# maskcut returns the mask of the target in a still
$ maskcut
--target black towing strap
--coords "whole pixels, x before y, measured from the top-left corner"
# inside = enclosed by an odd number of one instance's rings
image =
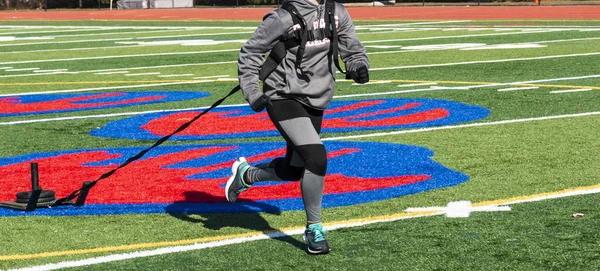
[[[159,139],[151,146],[141,151],[137,154],[129,158],[123,163],[117,167],[103,174],[97,179],[93,181],[86,181],[80,189],[76,190],[71,193],[66,197],[58,199],[53,202],[48,206],[55,206],[62,205],[80,196],[85,197],[88,191],[99,181],[107,178],[113,174],[118,170],[137,160],[141,158],[148,152],[154,148],[160,145],[166,141],[172,136],[186,129],[194,122],[211,110],[219,105],[225,100],[240,90],[240,85],[237,85],[225,96],[218,100],[209,107],[204,110],[189,121],[185,123],[178,128],[170,134]]]

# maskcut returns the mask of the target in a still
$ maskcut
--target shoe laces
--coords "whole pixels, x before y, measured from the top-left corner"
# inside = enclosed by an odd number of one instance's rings
[[[314,234],[314,241],[316,242],[325,241],[325,237],[327,234],[326,230],[323,229],[321,223],[317,223],[319,224],[313,224],[309,226],[309,228]]]

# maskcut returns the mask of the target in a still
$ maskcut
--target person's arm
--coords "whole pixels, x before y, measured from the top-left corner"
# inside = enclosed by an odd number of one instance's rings
[[[267,14],[252,36],[242,47],[239,54],[238,63],[238,78],[244,97],[255,111],[262,111],[268,100],[259,87],[259,71],[264,61],[264,57],[283,36],[287,30],[281,20],[280,15],[281,10],[276,10]],[[263,108],[260,108],[260,103],[263,103]]]
[[[365,83],[369,81],[368,76],[369,60],[366,54],[366,50],[356,35],[354,24],[346,9],[340,4],[337,4],[335,9],[340,11],[335,13],[339,16],[338,41],[338,46],[341,58],[345,65],[347,72],[347,77],[349,77],[360,83]]]

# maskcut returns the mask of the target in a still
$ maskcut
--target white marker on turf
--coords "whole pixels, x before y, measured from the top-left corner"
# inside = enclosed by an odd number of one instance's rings
[[[410,208],[406,209],[406,212],[438,211],[445,213],[447,217],[454,218],[462,218],[469,217],[472,212],[478,212],[507,211],[511,210],[510,206],[483,206],[473,207],[471,201],[454,201],[456,202],[451,202],[445,207],[424,207]]]

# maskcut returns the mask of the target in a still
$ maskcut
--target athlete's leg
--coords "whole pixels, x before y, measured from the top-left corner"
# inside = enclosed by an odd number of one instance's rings
[[[244,161],[240,162],[232,168],[233,175],[228,182],[227,195],[235,201],[238,194],[246,189],[254,182],[264,180],[275,180],[280,179],[295,180],[300,179],[302,196],[307,218],[307,227],[303,236],[308,244],[308,252],[314,254],[329,253],[329,246],[325,238],[325,232],[322,227],[321,218],[321,213],[324,182],[327,166],[327,156],[325,148],[319,136],[323,115],[323,111],[309,108],[293,100],[284,100],[280,101],[273,101],[272,105],[266,107],[272,121],[287,143],[286,157],[278,158],[268,163],[251,167]],[[242,175],[246,178],[246,182],[242,182]]]
[[[287,142],[287,146],[286,155],[275,159],[267,163],[259,164],[248,169],[245,180],[248,185],[257,182],[270,180],[275,181],[297,181],[301,179],[304,173],[305,167],[303,159],[296,151],[293,144],[287,135],[278,128],[283,137]],[[280,101],[273,101],[273,105],[267,107],[268,114],[273,124],[277,127],[279,121],[289,118],[308,117],[317,133],[320,133],[323,111],[307,108],[295,101],[291,100],[284,100]],[[285,111],[290,113],[284,115]]]
[[[326,233],[322,226],[321,219],[321,213],[324,182],[324,178],[327,167],[327,157],[325,148],[319,136],[320,129],[323,115],[323,111],[311,109],[300,104],[294,101],[285,102],[285,108],[280,111],[270,112],[271,117],[280,133],[293,148],[295,152],[301,157],[304,164],[304,170],[301,180],[301,190],[307,218],[307,226],[304,232],[303,238],[308,244],[307,249],[310,254],[324,254],[330,251],[329,245],[325,237]]]
[[[293,100],[284,100],[280,101],[274,101],[272,106],[268,110],[270,116],[278,130],[288,143],[288,147],[293,147],[291,158],[288,154],[283,161],[289,158],[290,163],[289,168],[297,168],[299,164],[294,164],[296,157],[299,156],[304,165],[304,170],[301,177],[301,190],[307,216],[307,221],[310,225],[321,221],[321,210],[324,180],[327,164],[326,150],[319,136],[320,126],[322,119],[323,111],[309,108]],[[282,171],[276,173],[284,174]]]
[[[254,182],[267,181],[269,180],[274,181],[296,181],[300,180],[304,171],[304,163],[299,154],[294,151],[294,147],[288,143],[287,146],[286,155],[283,157],[276,158],[270,162],[259,164],[250,167],[247,172],[245,180],[247,184],[253,184]]]
[[[307,218],[308,225],[321,222],[321,211],[324,180],[327,164],[326,150],[319,136],[320,127],[322,121],[323,111],[309,108],[294,100],[280,100],[267,107],[270,118],[287,143],[286,157],[276,159],[267,164],[249,168],[245,170],[244,181],[248,186],[255,182],[267,180],[301,180],[301,190]]]

